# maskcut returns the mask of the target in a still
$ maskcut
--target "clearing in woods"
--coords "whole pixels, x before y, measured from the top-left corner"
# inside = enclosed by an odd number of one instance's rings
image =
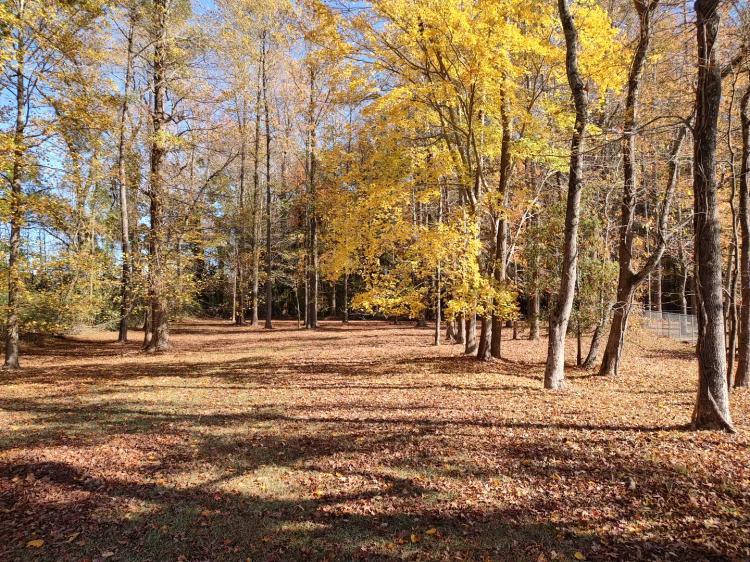
[[[227,322],[195,320],[175,327],[172,352],[154,356],[139,354],[139,343],[116,346],[113,334],[87,333],[74,340],[50,340],[27,349],[22,372],[0,374],[0,560],[380,560],[747,559],[750,555],[750,392],[733,391],[732,404],[738,435],[684,431],[694,402],[697,374],[691,346],[634,330],[621,378],[605,379],[571,368],[569,391],[552,392],[541,389],[546,341],[505,341],[506,360],[483,364],[462,355],[461,345],[431,346],[432,330],[372,322],[328,323],[316,331],[297,330],[294,323],[278,322],[272,332],[234,326]]]

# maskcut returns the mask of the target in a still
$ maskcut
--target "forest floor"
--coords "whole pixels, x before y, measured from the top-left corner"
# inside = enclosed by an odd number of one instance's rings
[[[541,389],[546,342],[504,341],[505,360],[482,364],[463,356],[459,345],[432,346],[432,330],[370,322],[323,322],[320,331],[296,330],[296,323],[278,322],[272,332],[197,319],[174,327],[172,352],[155,356],[141,355],[137,340],[125,346],[114,344],[114,334],[94,332],[26,347],[22,372],[0,373],[0,560],[177,561],[394,560],[750,560],[750,392],[734,391],[731,399],[738,435],[687,431],[698,374],[690,346],[637,331],[630,337],[622,376],[606,380],[579,369],[569,369],[570,389],[558,393]]]

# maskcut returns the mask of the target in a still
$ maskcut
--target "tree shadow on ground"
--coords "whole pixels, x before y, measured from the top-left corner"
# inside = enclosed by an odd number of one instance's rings
[[[0,560],[254,561],[319,560],[529,560],[572,559],[579,550],[590,560],[727,560],[750,555],[748,486],[725,479],[701,453],[701,447],[729,448],[729,443],[700,442],[692,451],[694,465],[676,463],[670,452],[693,445],[678,425],[611,413],[612,404],[586,404],[573,392],[554,396],[541,390],[542,363],[524,358],[481,364],[468,357],[380,356],[373,359],[305,355],[223,358],[208,355],[185,363],[172,354],[107,364],[104,344],[76,345],[74,351],[59,347],[51,356],[84,357],[76,364],[44,365],[1,375],[8,386],[28,385],[30,395],[2,397],[0,407],[14,422],[0,439]],[[668,391],[625,385],[615,388],[625,409],[637,400],[663,400]],[[381,327],[360,329],[373,339],[404,336],[396,326],[391,333]],[[222,324],[205,347],[225,340]],[[660,456],[650,453],[649,444],[663,442]],[[41,549],[26,547],[29,539],[44,539]],[[395,344],[387,340],[353,345]],[[676,388],[672,394],[682,398],[686,390]]]
[[[119,560],[428,560],[538,560],[541,553],[555,552],[568,557],[581,549],[597,560],[597,553],[619,559],[724,560],[719,545],[699,545],[625,532],[624,525],[635,520],[668,532],[670,527],[681,523],[698,482],[670,466],[620,453],[603,458],[592,451],[573,450],[566,441],[546,442],[531,437],[519,443],[505,441],[498,451],[515,470],[511,475],[483,469],[473,461],[454,460],[449,468],[428,457],[406,457],[396,468],[414,476],[395,476],[380,469],[338,468],[337,479],[360,479],[370,484],[349,491],[333,490],[308,491],[286,499],[219,489],[216,484],[253,473],[263,466],[294,470],[307,464],[320,462],[343,453],[377,454],[391,447],[405,446],[418,437],[404,432],[400,421],[375,435],[361,422],[356,431],[321,432],[293,437],[270,435],[202,441],[196,459],[222,469],[223,478],[185,489],[159,483],[163,469],[102,479],[70,463],[45,461],[0,463],[0,480],[7,482],[0,495],[0,509],[13,516],[0,522],[0,536],[6,538],[0,552],[7,560],[68,560],[108,558]],[[487,508],[444,499],[424,500],[440,492],[439,478],[427,479],[425,475],[464,480],[469,477],[507,482],[507,489],[499,487],[496,495],[511,494],[512,499]],[[588,494],[560,494],[553,485],[525,496],[514,495],[514,487],[538,481],[551,483],[561,479],[586,487]],[[163,452],[162,465],[177,471],[195,455],[180,450]],[[21,528],[46,541],[44,550],[26,548]],[[587,518],[606,505],[611,512],[595,515],[600,531],[593,531]],[[651,501],[667,501],[672,509],[654,514]],[[736,516],[728,513],[718,528],[737,526]],[[723,483],[706,478],[716,488]]]

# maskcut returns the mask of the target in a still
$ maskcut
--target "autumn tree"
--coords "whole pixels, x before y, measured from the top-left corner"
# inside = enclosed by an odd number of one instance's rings
[[[695,258],[697,271],[698,333],[697,349],[699,372],[699,385],[692,422],[696,429],[720,429],[734,431],[729,408],[729,398],[726,380],[726,354],[722,302],[722,269],[715,161],[718,116],[721,102],[722,80],[717,54],[720,15],[718,0],[697,0],[695,5],[698,54],[698,84],[696,92],[695,110],[693,170]]]

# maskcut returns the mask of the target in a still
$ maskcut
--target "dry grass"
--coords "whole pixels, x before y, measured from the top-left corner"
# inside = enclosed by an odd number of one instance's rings
[[[607,381],[580,370],[570,370],[571,389],[557,394],[540,389],[546,342],[505,341],[507,360],[484,365],[463,357],[458,346],[431,347],[431,330],[362,322],[346,327],[326,321],[318,332],[297,331],[292,323],[279,323],[273,332],[231,326],[224,322],[192,321],[174,330],[174,352],[157,356],[140,355],[137,343],[118,347],[111,334],[81,334],[76,341],[53,340],[28,351],[22,372],[0,374],[0,560],[335,560],[504,560],[601,559],[750,560],[750,393],[734,392],[733,409],[739,435],[684,431],[693,402],[697,371],[688,346],[644,334],[632,336],[623,376]]]

